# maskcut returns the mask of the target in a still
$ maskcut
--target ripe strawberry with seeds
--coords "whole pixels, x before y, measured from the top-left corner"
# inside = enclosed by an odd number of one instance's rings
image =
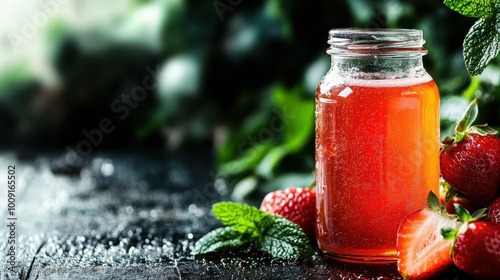
[[[481,207],[487,207],[493,200],[500,184],[500,138],[494,135],[498,132],[486,125],[478,126],[471,126],[478,114],[478,109],[477,102],[474,98],[461,119],[456,125],[454,138],[447,138],[443,140],[444,146],[440,156],[440,164],[442,176],[446,182],[452,185],[455,189],[464,194]]]
[[[444,239],[439,232],[442,227],[457,228],[461,225],[454,216],[447,214],[444,208],[440,206],[439,200],[435,194],[430,191],[427,201],[430,209],[422,209],[415,212],[406,217],[399,227],[397,235],[397,254],[398,259],[397,264],[399,273],[408,279],[425,279],[439,274],[444,271],[452,265],[452,260],[450,254],[452,242]]]
[[[487,214],[489,220],[497,224],[500,224],[500,197],[497,197],[489,207],[488,214],[488,216]]]
[[[299,188],[292,187],[285,190],[279,190],[267,194],[262,201],[260,209],[263,211],[280,215],[293,222],[299,225],[309,238],[311,240],[315,239],[316,205],[316,194],[315,189]]]
[[[456,211],[460,217],[464,220],[464,224],[459,229],[443,228],[441,232],[444,238],[454,242],[454,246],[452,252],[453,261],[459,269],[476,278],[481,279],[500,279],[500,224],[496,224],[492,222],[484,221],[477,221],[485,216],[486,208],[481,209],[470,215],[468,211],[456,203]]]

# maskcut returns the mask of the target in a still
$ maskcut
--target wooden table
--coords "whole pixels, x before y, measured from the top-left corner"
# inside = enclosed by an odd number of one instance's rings
[[[68,159],[68,154],[44,154],[33,156],[4,152],[0,155],[0,184],[2,188],[0,195],[0,218],[5,225],[0,228],[0,259],[1,279],[288,279],[401,279],[394,265],[384,266],[364,266],[344,264],[332,261],[319,252],[313,256],[300,262],[286,261],[272,258],[266,254],[253,251],[242,251],[196,257],[189,255],[194,243],[204,234],[220,225],[210,212],[210,206],[217,201],[226,200],[214,187],[214,161],[210,153],[202,151],[167,153],[154,151],[144,152],[123,152],[93,153],[77,162]],[[15,166],[15,205],[13,214],[9,212],[7,192],[8,166]],[[11,230],[7,225],[15,221],[15,250],[10,250],[9,237]],[[468,279],[464,275],[452,270],[445,279]],[[9,263],[11,252],[15,252],[15,261]],[[8,273],[13,266],[16,273]]]

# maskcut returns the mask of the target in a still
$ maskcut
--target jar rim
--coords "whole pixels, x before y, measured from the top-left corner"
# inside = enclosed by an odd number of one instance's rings
[[[416,29],[373,29],[351,28],[339,28],[329,30],[328,43],[331,47],[327,49],[327,54],[345,56],[367,56],[376,54],[380,56],[400,56],[404,55],[409,56],[420,56],[424,55],[428,52],[423,46],[425,42],[422,30]]]

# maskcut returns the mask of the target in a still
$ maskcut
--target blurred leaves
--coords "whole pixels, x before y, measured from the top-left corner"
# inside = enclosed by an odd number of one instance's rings
[[[259,191],[266,192],[288,186],[306,186],[313,180],[314,160],[314,89],[329,68],[329,56],[325,53],[328,29],[346,27],[373,28],[418,28],[423,30],[428,53],[424,58],[425,67],[438,84],[441,96],[441,138],[452,134],[453,127],[470,100],[478,98],[481,113],[476,123],[487,123],[497,129],[500,125],[500,69],[496,49],[488,48],[499,42],[483,39],[481,44],[473,43],[471,50],[482,55],[479,66],[488,64],[480,76],[470,77],[464,64],[476,63],[473,54],[465,62],[462,53],[462,42],[476,18],[466,17],[453,11],[440,1],[352,0],[311,2],[305,1],[269,0],[245,1],[233,6],[220,17],[211,1],[175,0],[130,0],[104,2],[92,1],[68,2],[43,26],[37,26],[35,36],[28,38],[18,54],[9,39],[9,33],[24,37],[22,21],[17,26],[14,21],[24,17],[31,21],[40,8],[28,0],[25,5],[33,4],[33,10],[9,20],[13,29],[5,31],[0,62],[0,135],[16,144],[24,142],[29,146],[52,145],[62,147],[83,140],[81,130],[94,128],[103,117],[113,118],[117,130],[106,136],[103,146],[189,148],[193,147],[214,148],[219,168],[218,172],[235,198],[242,199]],[[147,98],[132,107],[125,102],[136,86],[143,86],[146,75],[154,75],[153,86],[147,93]],[[447,5],[487,3],[485,7],[470,6],[466,15],[486,17],[492,12],[488,1],[464,1],[446,0]],[[124,121],[113,115],[110,105],[117,100],[131,112]],[[486,25],[492,33],[495,26]]]
[[[246,139],[240,142],[237,137],[233,138],[229,137],[226,143],[220,148],[219,152],[233,155],[234,159],[222,163],[220,167],[220,174],[231,177],[236,179],[233,198],[241,198],[250,193],[258,186],[258,180],[263,181],[270,180],[283,172],[280,163],[285,160],[291,155],[301,152],[313,138],[314,132],[314,102],[312,98],[306,98],[302,87],[298,86],[292,89],[287,89],[281,86],[276,86],[271,91],[270,98],[273,109],[270,111],[274,114],[257,126],[251,121],[237,131],[247,131]],[[314,152],[312,150],[308,150],[309,155]],[[237,149],[231,151],[230,146]],[[294,164],[299,167],[302,164]]]
[[[291,152],[296,152],[305,146],[314,129],[314,110],[315,108],[313,99],[305,99],[301,97],[302,90],[298,86],[290,91],[286,91],[284,88],[278,87],[273,92],[273,98],[274,104],[277,108],[279,114],[282,114],[284,123],[283,136],[285,149]]]

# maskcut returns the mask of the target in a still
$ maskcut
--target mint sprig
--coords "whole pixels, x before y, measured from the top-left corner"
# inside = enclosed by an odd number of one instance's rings
[[[500,22],[500,10],[495,0],[445,0],[444,3],[451,9],[465,16],[480,18],[470,29],[463,42],[463,52],[465,65],[470,75],[473,76],[481,74],[491,60],[497,56],[500,50],[500,36],[499,32]]]
[[[215,217],[225,225],[242,234],[251,238],[258,238],[260,235],[262,230],[265,229],[274,221],[275,217],[272,216],[249,205],[230,202],[222,202],[213,205],[212,210]]]
[[[464,16],[473,17],[483,18],[492,16],[495,12],[495,2],[497,1],[491,0],[445,0],[443,3],[451,9],[458,12]]]
[[[236,231],[230,227],[222,227],[214,230],[208,233],[199,240],[195,245],[195,250],[191,253],[195,254],[199,254],[218,251],[231,248],[235,248],[243,245],[247,242],[245,238],[241,238],[242,236],[241,232]]]
[[[272,255],[273,257],[292,260],[299,258],[304,258],[309,256],[314,252],[307,236],[298,225],[280,216],[262,211],[252,206],[240,203],[228,202],[221,202],[213,205],[212,210],[214,216],[220,220],[225,226],[214,230],[208,233],[196,242],[192,254],[195,255],[205,254],[218,251],[237,248],[246,245],[253,244],[259,249]]]
[[[500,50],[500,35],[495,28],[496,22],[496,17],[491,17],[489,18],[481,18],[472,26],[465,38],[463,44],[463,54],[466,67],[471,76],[479,75],[484,70],[491,60],[497,56]]]

